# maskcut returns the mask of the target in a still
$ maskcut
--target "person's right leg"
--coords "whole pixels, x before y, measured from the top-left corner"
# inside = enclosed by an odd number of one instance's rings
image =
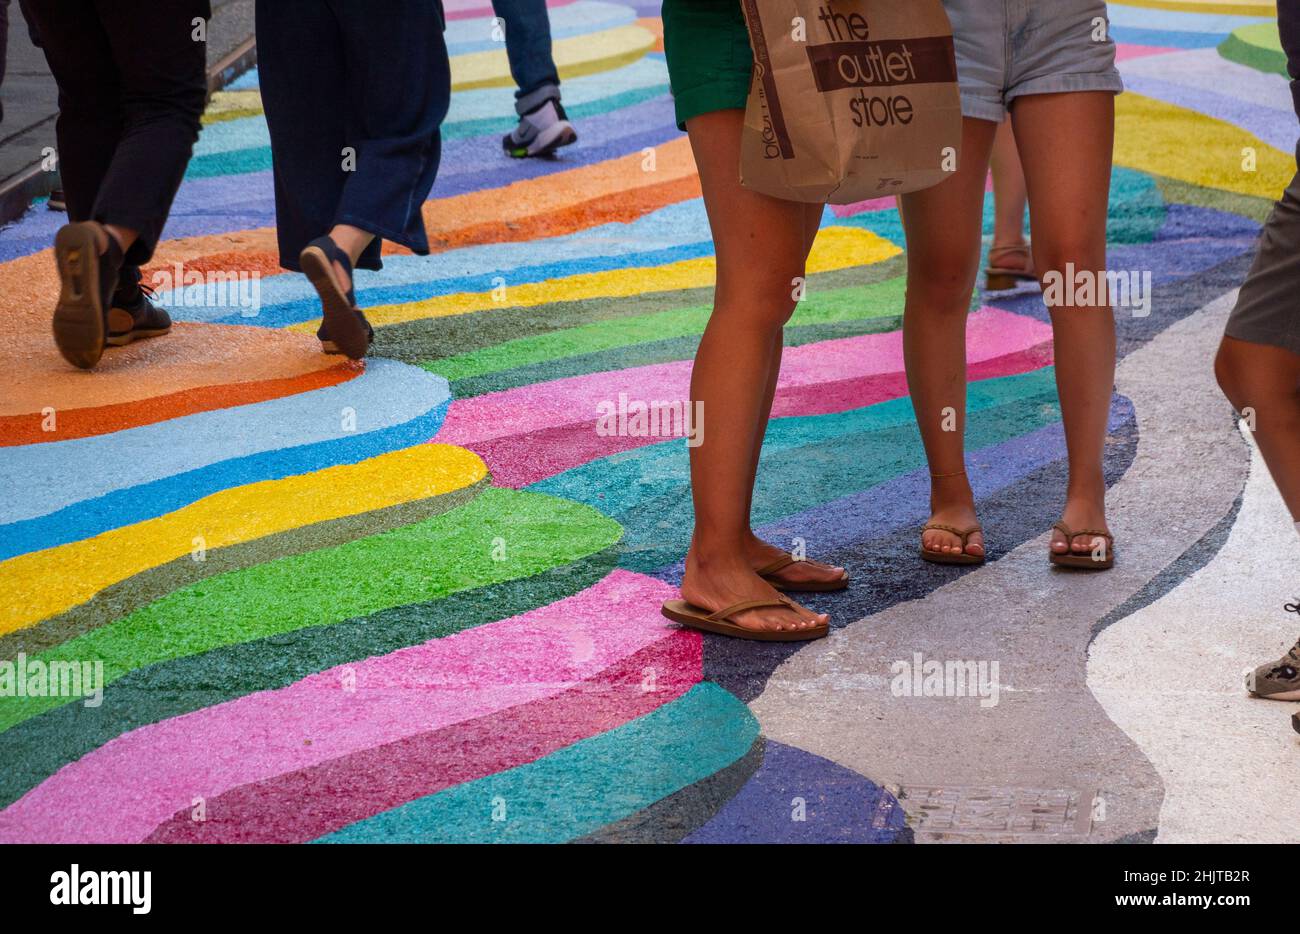
[[[1265,462],[1300,532],[1300,355],[1276,346],[1244,341],[1230,336],[1224,336],[1215,363],[1217,377],[1224,394],[1238,412],[1248,411],[1253,421],[1253,434]]]
[[[696,530],[686,562],[681,595],[691,604],[714,612],[753,599],[779,600],[779,593],[756,574],[745,553],[750,531],[749,505],[754,481],[753,457],[766,417],[764,403],[774,366],[779,364],[780,334],[794,307],[791,282],[804,274],[807,206],[770,197],[741,187],[737,174],[743,110],[712,111],[689,119],[687,126],[715,244],[717,275],[714,310],[702,338],[692,373],[691,402],[703,406],[704,442],[691,449],[691,478]],[[738,625],[755,630],[811,629],[827,620],[799,607],[764,607],[739,613],[732,618]]]
[[[107,333],[106,318],[123,264],[124,249],[134,241],[133,231],[120,229],[116,238],[94,219],[99,192],[111,165],[125,123],[121,78],[114,61],[111,43],[99,19],[95,0],[29,0],[26,10],[43,36],[42,49],[59,89],[59,114],[56,125],[59,166],[66,194],[69,222],[55,237],[55,261],[59,271],[60,291],[53,317],[55,343],[63,357],[77,367],[94,368],[103,354]]]
[[[909,389],[931,474],[931,522],[964,530],[977,525],[974,496],[964,469],[964,436],[966,413],[966,321],[978,265],[984,195],[990,149],[998,124],[985,120],[964,118],[961,162],[952,177],[932,188],[902,196],[901,209],[907,240],[907,288],[903,330],[904,354]],[[931,528],[922,534],[922,547],[932,552],[959,556],[963,550],[959,535]],[[977,532],[969,538],[964,552],[975,557],[985,554],[983,535]]]

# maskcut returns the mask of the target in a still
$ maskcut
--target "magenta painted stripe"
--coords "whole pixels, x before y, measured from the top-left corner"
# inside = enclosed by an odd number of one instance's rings
[[[309,768],[363,750],[485,716],[564,692],[668,634],[658,603],[677,594],[667,584],[641,575],[616,570],[594,587],[550,606],[358,663],[328,669],[280,690],[257,693],[126,733],[64,768],[0,813],[0,842],[138,842],[198,797],[209,800],[233,788]]]
[[[376,814],[449,787],[532,762],[559,749],[624,724],[682,696],[702,679],[702,640],[696,632],[665,629],[663,637],[567,691],[461,723],[364,750],[306,769],[235,788],[206,802],[206,822],[193,821],[191,808],[184,808],[150,834],[148,843],[298,843],[310,841]],[[611,619],[605,625],[621,625],[621,620]]]
[[[778,394],[774,401],[772,416],[779,417],[819,415],[842,411],[908,395],[906,376],[902,371],[847,379],[814,386],[805,386]],[[1016,375],[1052,365],[1052,343],[1046,342],[1033,347],[967,365],[967,380],[972,381]]]
[[[594,423],[605,406],[618,406],[621,393],[632,402],[679,401],[688,399],[691,361],[678,361],[617,371],[601,372],[530,385],[453,402],[436,441],[470,447],[484,441],[565,425]],[[785,350],[777,391],[892,372],[903,371],[902,334],[896,331],[814,343]],[[968,322],[968,360],[978,362],[1043,343],[1051,338],[1050,325],[1029,317],[987,307],[971,315]]]

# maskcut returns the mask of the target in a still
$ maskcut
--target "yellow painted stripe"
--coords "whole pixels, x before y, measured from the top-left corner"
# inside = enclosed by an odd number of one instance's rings
[[[1274,16],[1276,12],[1276,3],[1257,0],[1118,0],[1120,5],[1184,12],[1249,16]],[[1177,21],[1171,21],[1170,29],[1177,29]]]
[[[214,94],[203,116],[204,125],[261,114],[263,109],[259,90],[241,90],[239,91],[222,91]]]
[[[1116,129],[1115,162],[1123,166],[1208,188],[1274,200],[1290,182],[1296,171],[1295,155],[1276,149],[1247,131],[1192,110],[1129,92],[1116,99]],[[1250,171],[1252,152],[1254,170]]]
[[[553,53],[561,78],[566,79],[617,68],[636,60],[652,50],[657,40],[653,33],[638,25],[628,25],[587,35],[571,37],[553,42]],[[506,53],[503,49],[459,55],[451,59],[453,90],[513,86],[514,82],[510,73]]]
[[[472,485],[487,476],[486,464],[473,452],[452,445],[422,444],[406,450],[385,454],[356,464],[331,467],[316,472],[224,490],[161,517],[101,534],[95,537],[0,562],[0,592],[25,595],[25,599],[0,603],[0,634],[11,633],[81,604],[103,589],[132,576],[194,552],[197,537],[205,550],[221,548],[308,525],[442,495]]]
[[[656,266],[587,273],[507,287],[503,298],[490,292],[459,293],[408,303],[366,309],[367,316],[374,325],[389,325],[420,319],[450,316],[504,307],[530,307],[563,301],[623,297],[649,292],[671,291],[711,286],[715,280],[716,268],[713,256]],[[892,243],[867,230],[849,227],[831,227],[820,230],[808,260],[807,271],[813,273],[871,264],[897,255],[903,251]],[[319,324],[319,320],[293,324],[288,330],[314,332]]]

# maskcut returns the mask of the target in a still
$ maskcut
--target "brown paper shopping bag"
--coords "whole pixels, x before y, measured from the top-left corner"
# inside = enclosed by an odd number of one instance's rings
[[[940,0],[741,0],[750,34],[755,62],[742,139],[740,177],[744,186],[786,200],[842,204],[915,191],[937,184],[956,169],[961,137],[961,114],[951,25]]]

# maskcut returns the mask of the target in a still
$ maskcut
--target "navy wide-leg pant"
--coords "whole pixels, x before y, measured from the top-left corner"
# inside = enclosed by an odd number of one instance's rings
[[[257,0],[256,17],[260,86],[272,145],[279,249],[283,268],[298,270],[298,256],[307,243],[339,224],[354,226],[377,235],[356,265],[366,269],[381,269],[381,240],[388,239],[424,256],[429,250],[420,210],[436,179],[440,155],[440,127],[449,107],[451,77],[443,31],[445,23],[441,0]]]

